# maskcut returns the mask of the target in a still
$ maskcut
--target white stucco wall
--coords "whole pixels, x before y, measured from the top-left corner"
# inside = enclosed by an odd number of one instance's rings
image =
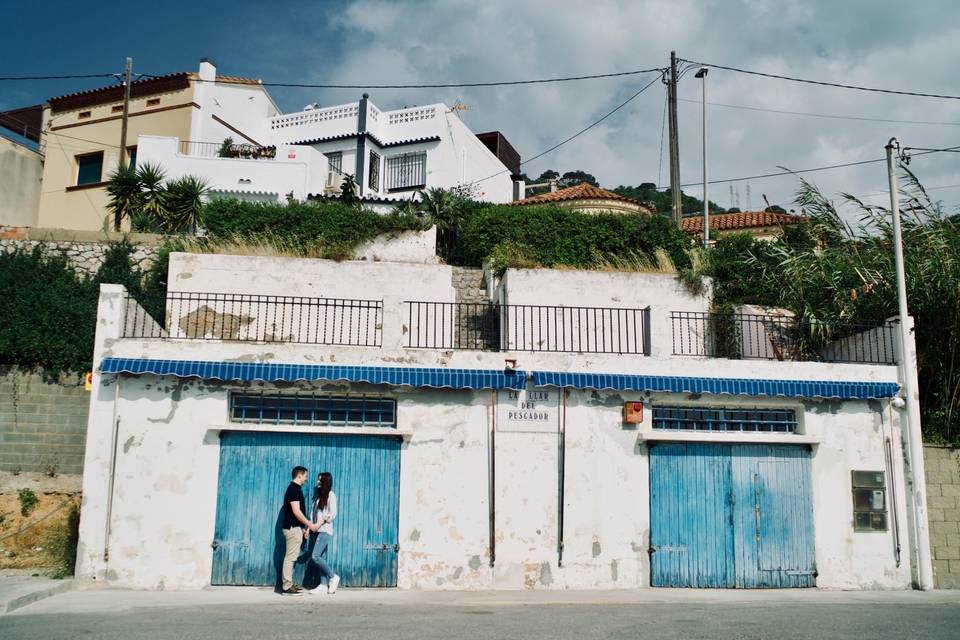
[[[168,179],[191,175],[203,178],[212,189],[222,193],[239,192],[253,192],[275,194],[274,199],[284,201],[287,194],[291,192],[296,199],[304,200],[308,194],[322,192],[328,165],[327,158],[310,147],[284,145],[278,146],[275,159],[253,159],[206,157],[181,154],[179,150],[179,142],[176,138],[141,135],[138,140],[138,163],[156,163],[163,168]]]
[[[0,136],[0,226],[36,226],[43,171],[43,156],[33,150]]]
[[[354,253],[356,259],[378,262],[405,262],[425,264],[438,264],[436,253],[436,226],[424,231],[411,231],[381,236],[358,246]]]
[[[653,432],[649,403],[789,407],[799,412],[799,434],[680,434],[688,440],[788,442],[811,445],[818,586],[826,588],[908,588],[910,579],[900,444],[900,415],[887,401],[802,401],[796,399],[570,390],[564,410],[560,391],[546,390],[554,406],[547,422],[532,430],[511,426],[504,390],[494,406],[492,392],[383,388],[398,401],[398,433],[402,433],[398,586],[419,589],[631,588],[649,585],[649,509],[647,441],[666,436]],[[243,385],[143,376],[103,376],[95,374],[88,431],[78,574],[81,584],[102,583],[141,588],[201,588],[210,582],[219,454],[216,433],[227,426],[228,391]],[[403,348],[406,334],[404,300],[454,300],[451,268],[439,265],[175,254],[170,258],[170,291],[383,298],[383,348],[121,338],[122,288],[105,285],[98,319],[95,364],[105,356],[160,359],[502,369],[506,358],[517,358],[521,369],[532,370],[803,380],[897,381],[896,367],[842,364],[753,361],[673,357],[667,348],[655,348],[652,357],[587,354],[449,352]],[[509,272],[505,284],[511,302],[611,305],[650,301],[661,316],[680,305],[699,310],[705,304],[666,275],[563,272]],[[904,550],[901,567],[894,562],[892,532],[853,533],[850,470],[885,470],[884,437],[892,440],[897,507]],[[559,565],[559,436],[562,424],[565,435],[564,555]],[[490,454],[495,458],[495,564],[489,566]],[[645,422],[635,429],[622,423],[624,401],[646,402]],[[293,387],[309,390],[347,389],[343,384],[297,383]],[[111,468],[115,468],[113,499],[109,499]]]

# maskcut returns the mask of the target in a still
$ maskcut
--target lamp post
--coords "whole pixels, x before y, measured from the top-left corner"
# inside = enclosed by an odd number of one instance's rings
[[[704,221],[703,242],[705,248],[709,246],[709,230],[708,177],[707,128],[707,98],[706,81],[708,70],[706,67],[701,67],[695,75],[696,78],[702,79],[702,117],[703,139],[702,143],[703,167],[703,215]]]
[[[913,339],[911,335],[912,321],[908,315],[901,223],[899,204],[895,154],[901,145],[895,136],[885,145],[890,196],[897,293],[899,314],[899,362],[904,394],[901,416],[906,429],[906,441],[909,460],[912,527],[917,586],[923,590],[933,589],[933,584],[922,439],[920,416],[917,394],[916,364],[914,356]]]

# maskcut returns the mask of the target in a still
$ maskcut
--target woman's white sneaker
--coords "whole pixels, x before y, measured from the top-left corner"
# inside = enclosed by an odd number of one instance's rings
[[[328,594],[335,594],[339,585],[340,579],[339,575],[336,575],[329,579],[328,590]]]

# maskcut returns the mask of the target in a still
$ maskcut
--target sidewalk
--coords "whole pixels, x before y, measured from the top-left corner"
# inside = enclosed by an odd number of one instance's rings
[[[63,593],[73,589],[74,582],[70,579],[64,580],[56,580],[42,576],[35,576],[36,571],[26,570],[5,569],[0,571],[0,615],[11,612],[54,595]]]
[[[315,603],[330,606],[348,605],[417,606],[475,608],[508,606],[593,605],[731,604],[764,607],[774,604],[862,604],[885,605],[914,604],[941,604],[960,605],[960,591],[828,591],[812,589],[782,590],[726,590],[648,589],[601,591],[422,591],[343,589],[333,596],[318,594],[293,597],[276,595],[272,589],[248,587],[214,587],[196,591],[136,591],[113,589],[75,590],[32,605],[19,613],[34,615],[73,613],[121,612],[144,608],[187,608],[221,606],[265,606]]]

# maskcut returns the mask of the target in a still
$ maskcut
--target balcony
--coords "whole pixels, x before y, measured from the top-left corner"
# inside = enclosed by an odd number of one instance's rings
[[[791,316],[782,316],[751,314],[723,314],[673,311],[671,317],[673,342],[671,354],[679,356],[695,356],[715,358],[822,362],[896,365],[896,322],[825,324],[798,320]]]
[[[179,144],[179,154],[191,157],[214,158],[230,158],[260,160],[272,160],[277,158],[277,146],[266,146],[242,143],[235,143],[227,144],[223,142],[204,142],[181,140]]]

